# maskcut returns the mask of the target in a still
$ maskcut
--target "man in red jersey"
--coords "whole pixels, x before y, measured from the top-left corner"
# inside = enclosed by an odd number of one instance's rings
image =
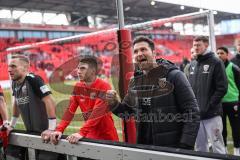
[[[1,147],[6,148],[8,144],[8,139],[7,132],[4,128],[8,126],[8,122],[7,119],[8,121],[7,108],[6,103],[4,97],[3,91],[1,87],[1,84],[0,86],[0,140],[2,144],[2,146],[0,146],[0,158],[1,160],[1,156],[5,153],[1,152],[2,151],[3,151]]]
[[[8,124],[7,119],[8,119],[7,116],[7,109],[6,104],[4,98],[3,91],[0,85],[0,125],[4,125]]]
[[[80,80],[75,86],[74,89],[73,94],[70,98],[70,102],[68,107],[64,114],[64,115],[61,121],[58,125],[55,131],[51,135],[51,139],[52,143],[57,144],[57,143],[65,129],[71,121],[78,107],[81,109],[84,121],[84,123],[82,127],[78,133],[75,133],[67,137],[67,140],[71,143],[77,143],[82,137],[93,139],[118,141],[118,137],[116,129],[114,126],[114,122],[110,112],[108,110],[108,106],[104,100],[104,96],[105,92],[111,88],[109,84],[101,79],[97,78],[97,60],[93,57],[88,56],[81,59],[78,68],[78,73]]]

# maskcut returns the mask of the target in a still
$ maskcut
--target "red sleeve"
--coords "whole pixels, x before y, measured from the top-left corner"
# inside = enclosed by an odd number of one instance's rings
[[[91,114],[80,130],[80,134],[83,136],[86,136],[91,130],[95,128],[98,123],[100,122],[104,115],[109,112],[109,108],[107,104],[104,99],[98,98],[97,98],[93,108],[93,110]],[[105,83],[102,87],[101,85],[101,92],[104,91],[110,90],[111,88],[109,84]]]
[[[3,96],[3,91],[0,85],[0,96]]]
[[[69,125],[71,121],[74,116],[75,113],[78,106],[78,104],[76,90],[77,87],[75,87],[73,94],[70,98],[69,106],[68,107],[65,111],[60,123],[57,125],[56,130],[57,131],[64,132],[65,128]]]

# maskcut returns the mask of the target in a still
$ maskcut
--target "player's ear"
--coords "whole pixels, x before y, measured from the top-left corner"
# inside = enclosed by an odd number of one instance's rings
[[[153,57],[156,58],[156,51],[154,50],[152,50]]]

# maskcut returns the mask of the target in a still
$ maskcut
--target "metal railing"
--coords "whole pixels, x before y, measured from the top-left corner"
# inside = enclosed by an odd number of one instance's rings
[[[24,147],[28,148],[29,160],[35,160],[35,150],[43,150],[67,155],[67,160],[77,160],[77,157],[82,157],[91,159],[112,160],[173,160],[218,160],[222,159],[227,160],[235,160],[240,159],[240,157],[233,156],[229,155],[222,155],[218,154],[197,152],[185,150],[169,148],[152,146],[140,145],[130,145],[123,143],[103,141],[99,141],[83,140],[76,144],[72,144],[68,143],[65,139],[61,139],[58,145],[49,144],[43,143],[41,137],[37,135],[33,135],[13,132],[11,134],[9,143],[13,145]]]

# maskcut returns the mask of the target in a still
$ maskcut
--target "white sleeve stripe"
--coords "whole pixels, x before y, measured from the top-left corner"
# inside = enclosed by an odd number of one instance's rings
[[[40,89],[43,94],[48,93],[46,92],[50,92],[50,90],[48,86],[46,85],[42,86],[41,85]]]

